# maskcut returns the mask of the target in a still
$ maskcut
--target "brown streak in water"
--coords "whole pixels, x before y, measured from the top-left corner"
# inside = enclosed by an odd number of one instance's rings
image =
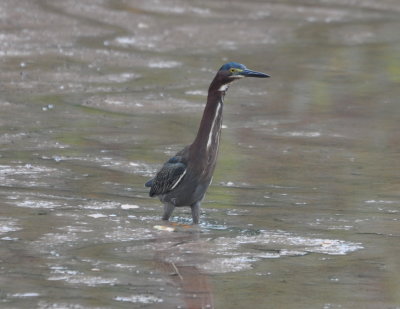
[[[213,291],[207,275],[202,272],[198,267],[199,255],[201,259],[201,253],[197,251],[189,256],[185,256],[184,261],[178,262],[174,262],[170,261],[173,254],[179,251],[179,246],[185,245],[193,243],[198,237],[198,233],[192,234],[192,233],[176,238],[176,233],[172,233],[170,237],[166,237],[159,240],[161,246],[167,242],[171,243],[167,249],[163,249],[157,250],[154,259],[157,268],[166,274],[168,274],[176,287],[180,288],[183,293],[183,300],[185,303],[187,309],[193,309],[214,308]],[[196,243],[196,249],[200,248]]]

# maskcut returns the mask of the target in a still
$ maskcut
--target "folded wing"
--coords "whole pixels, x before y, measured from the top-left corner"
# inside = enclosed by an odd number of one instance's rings
[[[182,162],[182,158],[179,156],[175,156],[168,160],[158,172],[154,179],[149,180],[145,185],[147,187],[151,187],[149,194],[151,197],[164,194],[172,190],[177,187],[184,177],[186,173],[186,164]]]

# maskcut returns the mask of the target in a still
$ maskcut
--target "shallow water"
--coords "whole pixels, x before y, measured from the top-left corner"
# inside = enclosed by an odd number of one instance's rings
[[[400,230],[399,124],[400,70],[400,4],[395,0],[371,1],[183,1],[17,1],[5,0],[0,2],[0,111],[0,307],[6,308],[400,308],[399,244]],[[203,203],[202,224],[197,228],[190,227],[189,209],[176,209],[169,231],[160,226],[161,203],[148,197],[143,184],[167,158],[193,139],[202,113],[208,85],[218,68],[227,60],[245,63],[248,67],[273,75],[270,80],[243,80],[232,86],[226,98],[222,144],[214,180]]]

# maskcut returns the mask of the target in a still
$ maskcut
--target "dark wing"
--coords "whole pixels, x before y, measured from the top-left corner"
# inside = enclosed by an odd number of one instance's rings
[[[166,162],[163,166],[159,171],[154,179],[148,181],[145,185],[151,187],[149,194],[152,197],[156,195],[161,195],[166,193],[174,189],[180,182],[183,178],[186,173],[186,164],[182,162],[181,157],[175,156]]]

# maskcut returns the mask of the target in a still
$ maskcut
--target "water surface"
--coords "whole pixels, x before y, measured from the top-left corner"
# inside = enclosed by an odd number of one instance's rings
[[[393,0],[375,1],[217,1],[17,1],[6,0],[0,3],[0,91],[0,252],[0,301],[3,308],[394,308],[400,307],[399,253],[400,183],[398,164],[400,149],[399,127],[400,65],[399,3]],[[168,157],[193,140],[203,110],[207,88],[217,69],[226,61],[236,61],[273,76],[267,80],[243,80],[231,86],[225,101],[222,145],[213,183],[203,203],[202,224],[197,228],[190,227],[189,209],[176,209],[169,231],[159,227],[162,205],[149,197],[143,185]]]

